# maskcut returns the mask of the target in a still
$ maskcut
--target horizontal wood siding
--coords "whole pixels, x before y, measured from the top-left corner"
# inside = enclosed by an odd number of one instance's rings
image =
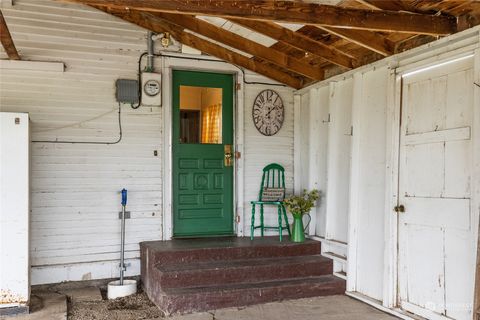
[[[245,124],[244,128],[245,132],[245,149],[244,161],[245,169],[244,173],[245,177],[245,222],[245,235],[250,235],[251,217],[250,212],[251,208],[250,201],[257,200],[261,182],[263,168],[270,163],[277,163],[281,165],[285,168],[285,178],[287,194],[293,193],[293,143],[294,119],[293,96],[293,90],[285,87],[276,87],[257,85],[247,85],[246,89],[244,110]],[[263,136],[255,127],[252,118],[252,109],[253,103],[258,93],[268,88],[275,90],[282,98],[285,109],[285,119],[281,129],[275,136]],[[278,221],[276,208],[266,207],[265,212],[265,225],[272,226],[278,226]],[[259,222],[259,207],[257,210],[257,225]],[[278,231],[269,231],[268,234],[278,234]],[[256,235],[259,235],[260,231],[256,230]]]
[[[163,108],[145,107],[135,110],[126,105],[122,109],[123,140],[113,145],[35,143],[31,144],[31,256],[33,284],[75,280],[117,277],[120,242],[118,212],[121,208],[119,191],[124,187],[129,190],[128,209],[133,217],[127,221],[126,256],[131,264],[127,271],[128,275],[139,274],[139,241],[162,239],[163,203],[163,128]],[[31,118],[31,140],[114,141],[118,139],[118,105],[115,100],[115,80],[119,78],[136,79],[138,57],[146,50],[146,31],[108,15],[80,5],[49,0],[16,0],[14,6],[2,9],[20,54],[26,60],[61,62],[65,63],[65,73],[14,69],[2,69],[0,76],[0,95],[1,111],[28,112]],[[245,188],[236,192],[244,192],[245,212],[238,212],[249,221],[250,215],[249,201],[257,198],[262,167],[271,162],[278,162],[285,166],[289,192],[293,187],[293,89],[264,85],[248,85],[244,89],[245,101],[244,122],[244,167]],[[278,90],[286,107],[285,125],[275,137],[263,137],[253,126],[251,109],[255,96],[266,87]],[[266,81],[263,77],[247,73],[247,78]],[[266,220],[276,224],[276,216],[268,214]],[[188,61],[195,69],[205,63]],[[158,58],[156,64],[159,71],[163,61]],[[6,58],[5,54],[0,48],[0,59]],[[244,227],[249,230],[249,222]]]
[[[119,144],[111,145],[31,143],[31,263],[34,268],[32,283],[65,280],[79,280],[73,275],[59,273],[59,277],[47,277],[40,271],[47,266],[86,263],[78,272],[85,279],[99,277],[102,272],[95,273],[95,267],[89,266],[87,262],[117,260],[119,256],[119,232],[120,190],[124,187],[129,190],[128,209],[133,217],[127,221],[126,240],[126,258],[139,257],[138,242],[162,238],[162,113],[160,108],[141,108],[135,111],[125,104],[122,108],[122,121],[123,139]],[[2,9],[20,54],[26,60],[65,62],[65,73],[22,70],[2,70],[0,81],[1,111],[28,112],[31,118],[31,140],[114,141],[119,137],[118,116],[118,105],[115,100],[115,80],[119,78],[136,79],[138,57],[145,49],[146,31],[84,6],[50,1],[17,0],[14,7]],[[115,276],[117,272],[115,267],[107,275]],[[158,156],[154,156],[154,150],[158,150]],[[138,265],[130,269],[133,273]]]

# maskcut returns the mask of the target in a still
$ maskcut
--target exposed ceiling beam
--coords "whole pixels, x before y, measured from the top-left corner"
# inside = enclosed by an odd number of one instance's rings
[[[258,73],[277,81],[297,89],[303,87],[303,81],[285,72],[268,66],[262,63],[252,60],[247,57],[206,40],[187,32],[183,31],[181,27],[159,18],[149,13],[132,10],[119,10],[103,7],[98,7],[93,5],[93,7],[116,16],[124,20],[135,24],[144,28],[158,33],[169,32],[175,38],[182,43],[186,45],[233,64]]]
[[[324,59],[339,66],[345,67],[350,69],[355,67],[356,63],[354,58],[344,53],[321,42],[315,40],[307,36],[283,27],[278,24],[273,22],[249,20],[231,18],[230,21],[256,32],[263,34],[276,40],[312,54],[316,56]]]
[[[222,28],[189,15],[184,15],[165,13],[159,13],[157,12],[152,14],[171,23],[194,32],[198,34],[257,57],[270,62],[282,68],[305,76],[315,80],[323,80],[324,74],[322,70],[307,63],[292,57],[278,50],[265,46]]]
[[[86,4],[94,4],[112,8],[123,9],[127,8],[144,11],[155,11],[185,14],[222,16],[226,17],[285,22],[304,24],[310,24],[333,27],[361,29],[392,32],[399,32],[438,35],[447,35],[457,31],[456,19],[452,17],[417,14],[407,12],[381,11],[368,9],[346,8],[329,5],[291,1],[260,0],[238,1],[173,0],[69,0]]]
[[[8,28],[2,12],[0,10],[0,40],[10,60],[19,60],[21,59],[14,44],[14,43]]]
[[[322,29],[354,43],[358,45],[366,48],[370,50],[378,53],[384,56],[388,56],[394,54],[394,45],[388,40],[382,36],[378,35],[373,32],[363,31],[364,30],[345,29],[326,27],[319,27]]]

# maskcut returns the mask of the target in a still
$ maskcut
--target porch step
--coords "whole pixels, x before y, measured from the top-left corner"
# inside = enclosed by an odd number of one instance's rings
[[[321,242],[310,240],[300,244],[292,243],[287,240],[279,242],[278,237],[266,237],[252,241],[248,238],[199,239],[145,242],[140,244],[141,254],[141,278],[144,289],[152,301],[167,314],[203,311],[218,308],[249,305],[251,304],[323,295],[342,294],[345,290],[345,281],[333,276],[333,264],[331,260],[321,256]]]
[[[161,280],[160,284],[162,288],[173,288],[197,286],[208,286],[225,284],[246,283],[252,283],[261,281],[289,279],[298,277],[319,276],[332,274],[333,270],[331,261],[320,255],[310,255],[308,256],[299,256],[272,258],[261,258],[246,260],[207,261],[178,265],[173,264],[165,265],[161,265],[157,267],[161,274]]]
[[[267,237],[252,241],[248,238],[186,239],[178,239],[171,241],[150,241],[140,243],[141,253],[149,256],[149,262],[156,264],[173,264],[206,261],[213,261],[238,260],[260,258],[267,258],[293,256],[315,255],[321,253],[321,243],[317,241],[309,240],[301,244],[293,243],[287,240],[279,242],[278,237]]]
[[[267,281],[255,283],[231,284],[213,286],[182,288],[166,289],[161,298],[159,306],[162,310],[168,310],[168,313],[187,313],[210,310],[229,307],[237,307],[282,300],[287,299],[296,299],[309,297],[342,294],[345,292],[345,281],[332,275],[324,275],[316,277],[307,277],[277,281]]]

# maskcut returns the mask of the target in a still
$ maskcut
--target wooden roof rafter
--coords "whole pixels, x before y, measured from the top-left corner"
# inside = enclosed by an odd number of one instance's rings
[[[234,18],[230,18],[229,20],[234,23],[277,40],[286,44],[304,51],[307,53],[315,55],[339,66],[349,69],[356,67],[357,63],[354,57],[322,43],[302,34],[283,27],[273,22],[249,20]]]
[[[222,28],[214,25],[210,23],[189,15],[172,14],[166,13],[152,12],[151,14],[178,26],[214,40],[241,51],[270,62],[282,68],[304,76],[314,80],[322,80],[324,76],[323,71],[308,64],[300,60],[291,57],[282,52],[269,47],[265,46]]]
[[[118,17],[122,19],[157,33],[168,32],[177,40],[186,45],[223,60],[243,68],[253,71],[297,89],[303,87],[305,80],[300,77],[295,77],[286,72],[268,66],[214,43],[186,31],[180,26],[157,16],[151,13],[134,10],[127,10],[123,9],[109,8],[102,6],[90,5],[100,10]]]
[[[19,60],[21,59],[16,48],[10,33],[2,12],[0,10],[0,41],[6,52],[9,59],[14,60]]]
[[[305,85],[345,71],[432,41],[442,36],[452,34],[480,23],[480,3],[472,0],[440,0],[433,2],[413,0],[344,0],[335,6],[309,2],[265,0],[216,1],[194,0],[57,0],[86,4],[115,15],[125,15],[130,13],[151,19],[159,29],[168,31],[181,43],[286,84],[294,83],[293,87]],[[283,26],[280,22],[304,25],[299,29]],[[149,21],[129,21],[144,27]],[[209,20],[209,15],[222,20]],[[251,33],[242,28],[250,29]]]
[[[128,8],[141,11],[153,11],[197,15],[207,15],[247,19],[274,21],[353,29],[360,29],[378,31],[441,35],[447,35],[457,31],[457,21],[455,17],[420,14],[405,12],[366,9],[346,8],[330,5],[290,1],[261,0],[247,1],[214,1],[192,0],[140,0],[72,0],[81,3],[120,9]]]
[[[331,34],[335,35],[372,51],[380,54],[384,56],[388,56],[394,54],[394,44],[389,41],[384,37],[373,32],[368,31],[351,29],[347,29],[328,27],[319,27],[322,29]]]

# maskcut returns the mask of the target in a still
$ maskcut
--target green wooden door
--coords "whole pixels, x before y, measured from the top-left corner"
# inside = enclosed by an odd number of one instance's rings
[[[233,145],[233,75],[200,72],[184,71],[173,71],[173,115],[172,119],[173,137],[173,188],[172,192],[173,200],[173,237],[221,236],[233,234],[233,171],[233,166],[225,166],[225,147]]]

